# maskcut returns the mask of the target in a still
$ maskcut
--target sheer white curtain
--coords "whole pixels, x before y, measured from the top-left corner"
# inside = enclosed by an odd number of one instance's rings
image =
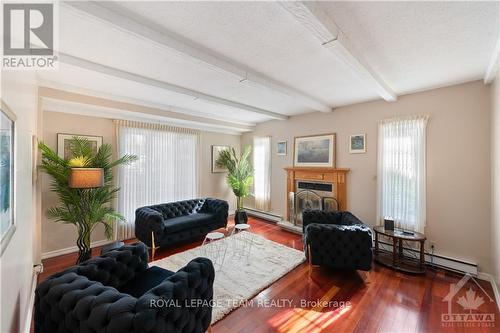
[[[426,128],[429,116],[412,116],[403,118],[384,120],[379,124],[378,143],[378,211],[379,222],[386,217],[393,218],[398,227],[423,233],[426,221]]]
[[[118,172],[118,185],[120,189],[118,197],[118,210],[126,219],[126,223],[120,223],[117,229],[117,239],[126,239],[135,237],[134,232],[135,210],[143,206],[193,198],[198,197],[199,132],[194,130],[173,127],[160,124],[150,124],[116,120],[118,154],[121,156],[125,154],[133,154],[138,156],[138,160],[130,165],[121,166]]]
[[[270,211],[270,184],[271,178],[270,174],[271,164],[271,138],[268,136],[264,137],[254,137],[253,142],[253,157],[254,179],[255,208],[261,210],[266,211]]]

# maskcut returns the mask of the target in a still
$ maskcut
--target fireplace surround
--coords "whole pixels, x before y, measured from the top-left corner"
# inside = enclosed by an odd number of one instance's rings
[[[287,173],[287,180],[286,199],[287,197],[285,220],[279,223],[282,228],[298,233],[302,233],[302,210],[309,209],[330,210],[336,208],[339,210],[347,210],[347,175],[350,170],[345,168],[294,167],[288,167],[284,169]]]

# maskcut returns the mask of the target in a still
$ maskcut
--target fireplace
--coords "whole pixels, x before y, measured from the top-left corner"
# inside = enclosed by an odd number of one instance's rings
[[[287,172],[287,202],[286,217],[284,221],[277,223],[283,228],[298,233],[302,233],[302,212],[306,209],[317,209],[330,211],[337,210],[347,210],[347,188],[346,184],[348,169],[291,167],[285,169]]]
[[[314,182],[309,182],[297,180],[296,183],[296,191],[290,194],[293,198],[293,202],[289,202],[291,212],[290,217],[290,222],[299,227],[302,227],[302,212],[307,209],[311,209],[324,210],[323,200],[327,198],[335,200],[332,183]]]

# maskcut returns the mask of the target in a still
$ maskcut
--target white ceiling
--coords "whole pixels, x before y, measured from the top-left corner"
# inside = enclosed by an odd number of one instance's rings
[[[144,2],[103,2],[96,15],[85,5],[65,4],[60,5],[60,53],[80,58],[89,65],[61,63],[59,70],[39,72],[42,84],[62,89],[66,87],[95,95],[105,95],[163,109],[252,125],[282,115],[288,116],[381,98],[371,84],[324,47],[311,32],[277,2]],[[499,34],[499,2],[322,2],[318,5],[348,38],[370,68],[398,95],[482,78],[492,57]],[[155,42],[138,32],[143,28],[158,33],[161,38],[166,35],[195,50],[194,54],[176,46]],[[189,93],[169,90],[171,85],[187,88]],[[249,72],[248,80],[234,73],[238,71]],[[215,97],[210,99],[194,97],[198,93]],[[113,70],[101,71],[97,63]],[[227,70],[230,63],[236,70]],[[256,75],[261,81],[251,79]]]

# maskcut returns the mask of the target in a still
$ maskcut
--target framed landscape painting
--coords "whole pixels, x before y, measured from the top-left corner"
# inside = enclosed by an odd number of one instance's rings
[[[212,173],[223,173],[229,171],[224,167],[217,167],[216,162],[219,157],[220,153],[224,150],[230,149],[230,146],[222,145],[212,145]]]
[[[1,104],[0,117],[0,203],[0,255],[3,253],[14,233],[16,229],[15,222],[15,163],[15,125],[16,117],[12,111],[2,102]]]
[[[75,156],[71,156],[70,142],[74,137],[85,138],[90,142],[92,146],[93,153],[94,155],[103,143],[103,136],[91,136],[85,135],[73,134],[57,133],[57,141],[58,153],[59,157],[63,158],[63,159],[67,160]]]
[[[336,133],[312,136],[295,137],[294,146],[294,166],[299,167],[330,167],[334,168],[336,164]]]

